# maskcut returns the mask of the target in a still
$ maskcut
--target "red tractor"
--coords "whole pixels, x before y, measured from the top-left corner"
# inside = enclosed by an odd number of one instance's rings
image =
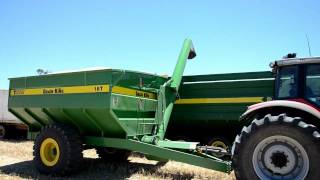
[[[273,62],[271,65],[275,74],[275,89],[274,100],[256,104],[249,106],[246,112],[241,116],[240,120],[250,122],[251,124],[243,128],[241,132],[236,138],[235,142],[232,148],[233,160],[233,167],[237,179],[244,179],[248,180],[257,179],[305,179],[320,180],[320,135],[319,131],[320,125],[320,58],[299,58],[287,56],[285,59]]]

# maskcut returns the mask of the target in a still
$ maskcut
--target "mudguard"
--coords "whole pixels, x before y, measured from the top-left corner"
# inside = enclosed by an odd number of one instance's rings
[[[240,116],[240,121],[248,118],[255,114],[257,111],[268,108],[273,107],[284,107],[296,109],[307,112],[308,113],[320,119],[320,114],[319,110],[303,100],[299,102],[298,102],[294,100],[274,100],[272,101],[264,102],[252,105],[248,107],[247,111]]]

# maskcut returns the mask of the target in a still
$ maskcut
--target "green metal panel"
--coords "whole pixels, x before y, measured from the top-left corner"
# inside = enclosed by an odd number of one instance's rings
[[[166,148],[178,149],[185,150],[196,150],[196,148],[199,143],[200,142],[192,142],[176,141],[161,140],[160,139],[157,143],[158,146]]]
[[[185,98],[224,98],[229,97],[227,98],[234,97],[266,97],[268,96],[272,97],[273,89],[273,80],[259,80],[255,81],[249,81],[227,82],[204,83],[192,84],[186,84],[182,86],[179,92],[180,98],[184,99]]]
[[[257,97],[261,97],[266,100],[273,97],[273,91],[274,81],[271,72],[257,72],[253,73],[222,74],[215,75],[187,76],[184,77],[184,83],[179,91],[179,98],[183,99],[202,98],[226,98]],[[179,121],[181,116],[176,114],[180,114],[185,117],[188,116],[189,120],[201,118],[214,121],[216,118],[221,119],[221,117],[226,116],[225,120],[236,120],[239,118],[239,114],[231,117],[225,112],[232,113],[239,113],[245,110],[247,106],[254,103],[242,103],[240,102],[232,103],[232,99],[230,103],[209,103],[203,104],[199,103],[193,104],[176,104],[174,109],[173,118],[172,116],[173,121]],[[239,81],[229,81],[233,78],[237,79]],[[221,112],[221,115],[212,115],[220,112]],[[187,113],[189,115],[182,115]],[[243,79],[239,79],[240,76]],[[187,84],[191,82],[194,83]]]
[[[71,73],[62,75],[42,76],[35,76],[27,78],[26,82],[26,86],[30,88],[35,87],[47,87],[66,86],[79,86],[84,84],[85,79],[84,77],[85,73]]]
[[[26,80],[25,82],[26,78],[16,78],[14,81],[10,81],[10,86],[17,88],[25,88],[26,86]]]
[[[113,138],[86,137],[84,139],[87,145],[109,147],[124,149],[141,152],[148,155],[155,156],[160,158],[173,160],[190,164],[206,168],[229,173],[231,170],[231,163],[227,161],[220,160],[213,157],[207,156],[201,156],[201,154],[193,154],[167,148],[160,147],[155,145],[145,143],[133,140],[129,140]]]
[[[166,78],[149,74],[130,71],[105,69],[105,70],[89,71],[46,75],[17,78],[10,79],[10,90],[29,90],[30,95],[11,95],[9,98],[9,108],[17,117],[21,119],[34,131],[40,130],[41,126],[51,123],[56,122],[71,124],[78,128],[83,135],[89,135],[124,138],[127,136],[132,136],[147,135],[151,134],[155,121],[154,122],[157,101],[156,99],[140,97],[134,94],[124,95],[119,92],[113,93],[113,87],[119,87],[126,88],[132,91],[150,92],[155,94],[160,85],[166,81]],[[77,87],[84,88],[92,85],[109,85],[109,89],[104,92],[88,93],[71,93],[45,94],[41,90],[48,88],[59,88],[64,90],[67,88]]]
[[[175,104],[169,126],[167,138],[185,137],[187,139],[195,141],[207,141],[209,137],[220,136],[230,137],[230,141],[232,142],[236,133],[242,126],[238,120],[240,115],[246,110],[248,106],[258,102],[240,102],[244,99],[259,99],[260,96],[263,101],[269,100],[273,98],[274,84],[274,79],[272,73],[267,71],[262,72],[233,73],[227,74],[197,75],[193,76],[183,76],[183,84],[182,84],[179,91],[179,98],[183,100],[187,99],[189,100],[196,99],[195,103],[189,103]],[[214,103],[203,103],[207,99],[211,100]]]
[[[120,70],[116,71],[112,71],[112,83],[110,84],[139,90],[144,90],[154,92],[155,92],[157,88],[158,90],[162,84],[166,82],[167,78],[166,78],[152,74],[143,73],[139,72],[124,70]]]
[[[235,80],[252,79],[269,78],[273,76],[271,71],[260,71],[258,72],[247,72],[233,73],[215,74],[196,75],[188,76],[184,76],[182,80],[184,82],[191,82],[210,81],[231,80]]]

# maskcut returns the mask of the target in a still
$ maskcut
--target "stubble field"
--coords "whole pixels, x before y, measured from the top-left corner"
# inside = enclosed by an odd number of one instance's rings
[[[32,153],[33,143],[32,141],[0,141],[0,179],[68,179],[118,179],[185,179],[196,179],[229,180],[233,180],[235,179],[233,174],[227,174],[190,165],[171,161],[165,164],[154,161],[150,161],[139,155],[133,155],[129,157],[128,162],[120,163],[112,163],[104,162],[98,158],[95,150],[88,150],[84,151],[84,162],[81,172],[67,177],[52,177],[39,174],[33,165],[32,161],[33,157]]]

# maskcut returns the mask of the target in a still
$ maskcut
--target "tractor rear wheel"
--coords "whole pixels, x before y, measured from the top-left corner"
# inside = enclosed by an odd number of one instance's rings
[[[304,123],[301,118],[295,117],[296,118],[289,117],[284,114],[277,116],[271,116],[270,114],[259,120],[254,120],[249,127],[244,127],[240,135],[237,137],[232,149],[233,155],[232,159],[234,171],[237,179],[243,180],[252,179],[300,179],[320,179],[320,172],[318,166],[320,163],[320,135],[318,130],[314,125]]]
[[[130,155],[130,151],[126,150],[118,149],[107,147],[96,147],[96,151],[100,158],[105,161],[110,162],[122,162],[127,161],[127,160]]]
[[[83,158],[82,153],[82,145],[81,138],[77,130],[71,127],[64,125],[56,124],[52,124],[43,128],[36,138],[34,146],[34,162],[36,167],[39,171],[41,173],[53,175],[67,175],[70,173],[76,172],[79,168],[81,164]]]

